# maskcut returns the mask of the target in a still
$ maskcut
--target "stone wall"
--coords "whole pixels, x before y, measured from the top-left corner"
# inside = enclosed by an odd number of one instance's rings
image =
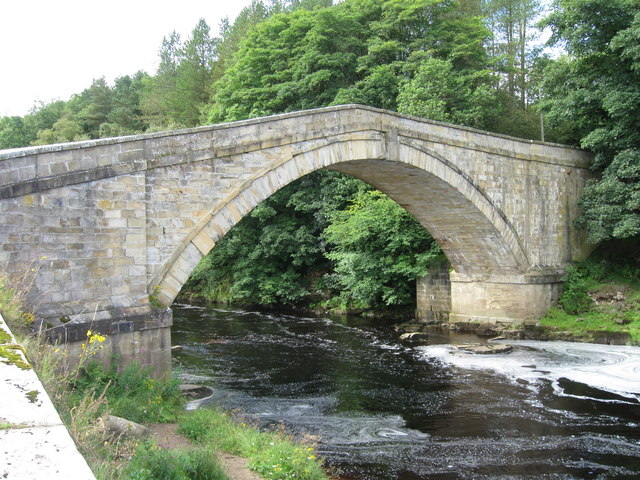
[[[429,273],[416,281],[416,288],[417,292],[416,301],[416,316],[418,320],[425,323],[440,322],[445,322],[449,319],[449,315],[451,311],[451,284],[449,276],[449,268],[447,264],[439,267],[430,269]]]

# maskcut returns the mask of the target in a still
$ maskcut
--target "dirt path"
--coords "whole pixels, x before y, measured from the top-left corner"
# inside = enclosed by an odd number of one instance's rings
[[[187,438],[177,433],[177,424],[151,424],[147,426],[152,432],[152,439],[160,446],[167,448],[187,448],[195,446]],[[225,471],[231,480],[264,480],[262,477],[249,470],[247,466],[248,460],[244,458],[221,452],[218,452],[217,455]]]

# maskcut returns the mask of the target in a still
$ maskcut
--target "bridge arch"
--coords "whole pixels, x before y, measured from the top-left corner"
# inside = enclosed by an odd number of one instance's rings
[[[203,216],[154,275],[147,289],[165,306],[169,307],[197,264],[231,228],[260,203],[286,185],[316,170],[330,169],[342,172],[365,181],[388,195],[413,215],[430,233],[443,249],[457,273],[475,275],[522,275],[532,268],[521,240],[505,214],[471,178],[440,154],[409,139],[402,141],[397,136],[377,131],[363,131],[356,134],[338,134],[305,144],[304,148],[287,151],[243,182]]]

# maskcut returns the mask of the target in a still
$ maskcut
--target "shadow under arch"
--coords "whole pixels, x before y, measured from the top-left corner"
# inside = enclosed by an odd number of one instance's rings
[[[472,180],[445,159],[424,147],[413,145],[410,139],[399,141],[397,136],[392,137],[380,131],[363,131],[356,134],[336,135],[306,144],[304,149],[290,151],[272,162],[239,185],[198,222],[153,277],[147,289],[165,306],[170,306],[196,265],[232,227],[261,202],[288,184],[316,170],[327,168],[359,178],[387,194],[411,213],[430,233],[442,248],[456,272],[471,274],[523,274],[531,266],[518,235],[504,214]]]

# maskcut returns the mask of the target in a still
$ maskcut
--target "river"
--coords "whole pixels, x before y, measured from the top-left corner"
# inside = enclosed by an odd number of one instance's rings
[[[450,345],[478,341],[476,336],[431,335],[429,345],[413,348],[400,344],[393,329],[375,320],[359,318],[338,319],[316,318],[224,308],[174,305],[173,343],[184,347],[175,354],[176,368],[186,382],[212,386],[216,404],[236,410],[265,428],[281,428],[316,442],[317,449],[340,479],[379,480],[458,479],[640,479],[640,348],[553,342],[508,342],[514,346],[512,353],[486,356],[459,352]]]

